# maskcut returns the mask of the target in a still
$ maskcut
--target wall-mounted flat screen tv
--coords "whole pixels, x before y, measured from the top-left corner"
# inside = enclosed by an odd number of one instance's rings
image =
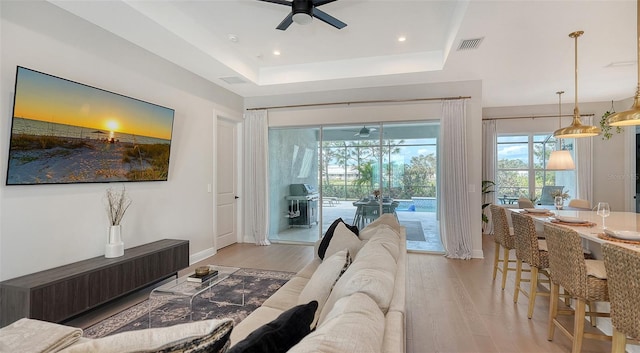
[[[168,177],[174,110],[30,69],[18,66],[16,75],[15,90],[6,185],[89,183],[151,181],[166,181]]]

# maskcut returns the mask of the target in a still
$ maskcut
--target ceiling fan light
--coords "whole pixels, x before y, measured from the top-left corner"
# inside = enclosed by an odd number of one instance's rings
[[[575,165],[569,150],[559,150],[558,151],[554,151],[550,153],[549,161],[546,168],[548,170],[571,170],[575,169]]]
[[[370,129],[363,127],[359,132],[358,136],[361,137],[369,137],[370,135]]]
[[[293,21],[298,24],[302,25],[306,25],[311,23],[312,21],[312,16],[306,13],[295,13],[292,17]]]

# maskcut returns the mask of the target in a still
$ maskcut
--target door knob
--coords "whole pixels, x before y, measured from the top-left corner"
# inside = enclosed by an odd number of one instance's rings
[[[234,196],[234,199],[239,199],[239,197],[238,196]]]

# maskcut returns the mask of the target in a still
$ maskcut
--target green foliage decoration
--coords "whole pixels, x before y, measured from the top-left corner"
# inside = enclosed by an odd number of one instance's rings
[[[612,126],[608,125],[606,122],[607,117],[615,113],[615,112],[612,107],[612,111],[606,111],[602,116],[600,120],[600,125],[602,132],[602,140],[609,140],[612,136],[613,135],[611,131],[612,127]],[[618,126],[617,126],[615,131],[617,132],[615,133],[620,133],[623,131],[622,127]]]

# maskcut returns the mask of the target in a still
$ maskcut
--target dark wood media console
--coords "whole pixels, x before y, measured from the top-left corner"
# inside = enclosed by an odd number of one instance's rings
[[[60,322],[119,297],[164,279],[176,275],[178,271],[189,266],[189,242],[184,240],[165,239],[125,250],[124,256],[116,258],[97,257],[0,282],[0,328],[25,317],[55,322]]]

